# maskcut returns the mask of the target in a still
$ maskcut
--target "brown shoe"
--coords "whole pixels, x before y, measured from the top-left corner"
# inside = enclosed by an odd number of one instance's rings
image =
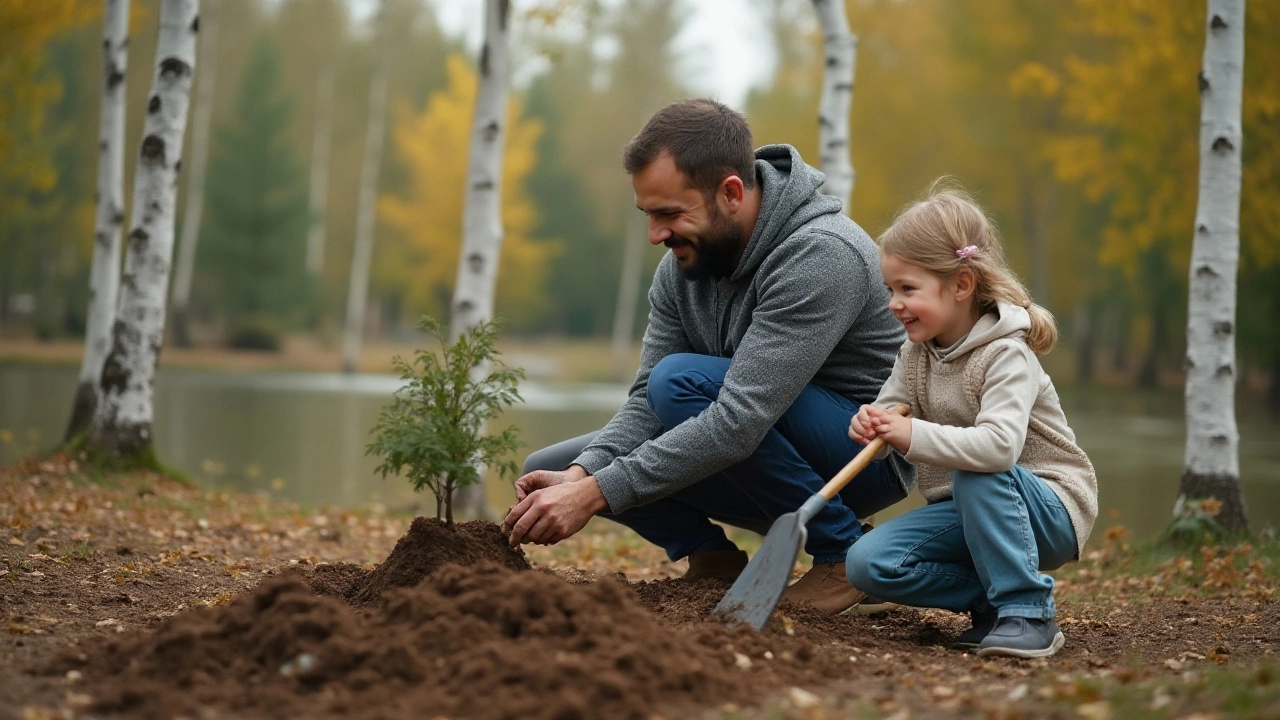
[[[691,580],[712,579],[718,579],[731,581],[735,580],[748,563],[748,555],[740,549],[731,550],[712,550],[692,553],[689,557],[689,566],[682,578]]]
[[[816,564],[804,576],[787,588],[783,596],[782,601],[797,603],[806,603],[827,614],[838,615],[847,612],[866,597],[865,593],[850,585],[846,576],[844,562],[828,564]]]

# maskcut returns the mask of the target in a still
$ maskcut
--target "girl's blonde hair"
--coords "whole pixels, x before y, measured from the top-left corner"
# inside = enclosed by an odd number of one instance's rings
[[[1032,350],[1039,354],[1047,353],[1055,345],[1058,334],[1053,316],[1047,309],[1031,302],[1028,291],[1009,267],[1005,259],[999,235],[992,221],[975,201],[946,177],[933,183],[924,199],[912,203],[900,210],[892,224],[879,238],[881,252],[898,258],[935,275],[945,282],[952,282],[962,267],[969,267],[975,275],[976,285],[974,298],[980,313],[994,312],[999,301],[1024,307],[1029,313],[1031,326],[1026,339]],[[972,246],[976,251],[963,252]]]

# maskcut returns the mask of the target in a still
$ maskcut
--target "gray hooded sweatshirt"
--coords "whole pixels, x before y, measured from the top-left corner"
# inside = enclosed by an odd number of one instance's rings
[[[669,252],[658,266],[649,294],[651,309],[639,369],[625,405],[575,461],[595,477],[613,514],[664,497],[747,458],[809,382],[845,396],[860,404],[873,401],[891,370],[897,350],[905,340],[902,326],[888,310],[888,294],[882,283],[877,246],[859,226],[841,213],[841,201],[816,193],[825,176],[803,162],[794,147],[773,144],[757,149],[755,166],[763,194],[758,218],[739,265],[728,279],[687,280],[679,274],[674,257]],[[649,373],[662,358],[673,353],[692,353],[733,359],[717,399],[697,416],[667,431],[648,406],[646,395]]]

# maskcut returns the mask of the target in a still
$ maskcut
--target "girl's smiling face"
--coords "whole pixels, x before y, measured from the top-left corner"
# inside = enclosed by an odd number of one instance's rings
[[[964,268],[948,283],[933,273],[910,264],[891,254],[881,253],[881,269],[885,284],[891,293],[889,309],[903,323],[910,341],[918,343],[934,339],[942,347],[949,346],[967,334],[976,323],[977,315],[973,301],[974,277],[971,270]]]

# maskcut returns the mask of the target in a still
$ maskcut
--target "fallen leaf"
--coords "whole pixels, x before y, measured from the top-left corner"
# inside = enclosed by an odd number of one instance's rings
[[[10,545],[20,546],[25,547],[26,543],[19,538],[15,537],[12,537],[9,542]]]
[[[819,696],[798,687],[791,687],[788,692],[788,699],[799,709],[807,709],[817,706],[821,701]]]

